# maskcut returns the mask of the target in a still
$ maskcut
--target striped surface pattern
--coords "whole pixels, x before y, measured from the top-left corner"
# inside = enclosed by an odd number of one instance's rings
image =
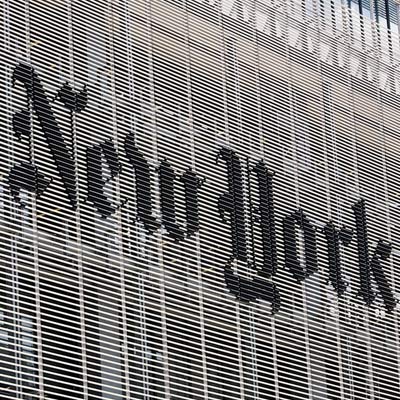
[[[260,0],[0,0],[1,52],[0,249],[0,398],[35,400],[165,399],[256,400],[399,400],[400,394],[399,300],[400,296],[400,207],[399,170],[400,48],[397,13],[395,1]]]

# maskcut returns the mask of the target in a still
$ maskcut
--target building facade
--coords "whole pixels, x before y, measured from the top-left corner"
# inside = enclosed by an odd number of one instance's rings
[[[57,400],[139,399],[282,400],[392,400],[400,398],[399,302],[400,296],[400,214],[399,167],[400,51],[398,10],[395,0],[97,0],[1,0],[1,40],[0,253],[0,391],[2,399]]]

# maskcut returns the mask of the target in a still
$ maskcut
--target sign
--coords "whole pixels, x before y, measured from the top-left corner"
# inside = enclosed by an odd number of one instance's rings
[[[365,201],[361,199],[353,205],[354,227],[336,227],[332,221],[327,221],[321,231],[322,235],[317,235],[318,228],[313,225],[304,210],[299,209],[285,216],[282,221],[276,221],[274,194],[274,172],[269,170],[265,160],[260,160],[253,165],[247,160],[241,159],[235,151],[227,147],[221,147],[216,155],[216,162],[225,165],[228,191],[220,194],[217,206],[221,220],[230,227],[231,255],[223,267],[226,286],[237,299],[245,302],[266,301],[271,304],[272,313],[278,312],[281,304],[279,290],[273,279],[279,270],[277,248],[277,234],[283,238],[284,266],[299,283],[318,272],[317,239],[324,237],[327,248],[328,258],[327,269],[330,283],[339,297],[344,295],[347,283],[342,274],[340,251],[352,242],[356,242],[360,291],[353,295],[360,296],[366,305],[370,306],[377,296],[381,297],[387,311],[392,312],[396,305],[395,295],[385,274],[384,266],[391,254],[391,244],[381,239],[371,250],[370,245]],[[179,175],[167,158],[161,160],[155,172],[145,156],[137,147],[134,134],[130,133],[125,137],[123,149],[132,169],[135,181],[137,219],[143,224],[149,235],[162,228],[173,241],[183,241],[200,231],[199,196],[204,180],[190,167]],[[73,211],[78,207],[77,178],[74,156],[66,141],[38,75],[33,67],[19,63],[13,71],[13,82],[20,82],[25,89],[28,107],[17,112],[13,118],[13,129],[17,139],[29,138],[31,134],[31,119],[36,117],[64,190],[67,202]],[[108,180],[117,178],[123,168],[112,139],[90,145],[86,150],[87,201],[95,208],[102,219],[108,218],[125,205],[129,198],[119,204],[113,204],[104,190]],[[8,181],[11,193],[16,202],[22,205],[20,194],[23,188],[39,198],[53,182],[34,163],[31,158],[13,166],[9,172]],[[68,111],[77,117],[79,113],[85,112],[88,100],[88,88],[76,91],[66,82],[58,91],[57,98]],[[261,233],[262,253],[261,262],[249,261],[248,254],[256,250],[248,248],[248,236],[253,235],[255,226]],[[251,208],[252,221],[246,221],[245,196],[252,196],[245,184],[252,177],[256,183],[258,195]],[[152,189],[154,172],[158,174],[161,219],[155,217]],[[179,223],[177,217],[177,191],[183,189],[185,223]],[[234,265],[238,262],[244,263],[256,273],[253,279],[237,275]],[[102,171],[106,166],[111,174],[110,179],[104,179]],[[303,248],[299,242],[299,234],[303,239]],[[300,256],[300,252],[304,252],[304,262]],[[278,225],[284,228],[279,233]]]

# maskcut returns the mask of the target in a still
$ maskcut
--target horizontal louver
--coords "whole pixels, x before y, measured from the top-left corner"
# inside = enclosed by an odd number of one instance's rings
[[[400,255],[399,127],[400,57],[397,10],[393,0],[363,1],[291,0],[235,1],[155,0],[2,0],[0,17],[2,58],[0,86],[1,114],[0,193],[0,398],[33,400],[100,399],[293,400],[297,399],[396,400],[400,397],[399,343]]]

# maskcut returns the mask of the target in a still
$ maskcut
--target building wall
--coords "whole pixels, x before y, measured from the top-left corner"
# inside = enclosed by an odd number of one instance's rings
[[[396,28],[384,29],[347,4],[280,2],[214,2],[145,0],[79,1],[2,0],[1,128],[3,143],[0,147],[1,345],[0,390],[4,399],[247,399],[319,399],[388,400],[400,397],[398,315],[400,256],[398,170],[399,131],[397,114],[400,107]],[[330,23],[322,11],[330,8]]]

